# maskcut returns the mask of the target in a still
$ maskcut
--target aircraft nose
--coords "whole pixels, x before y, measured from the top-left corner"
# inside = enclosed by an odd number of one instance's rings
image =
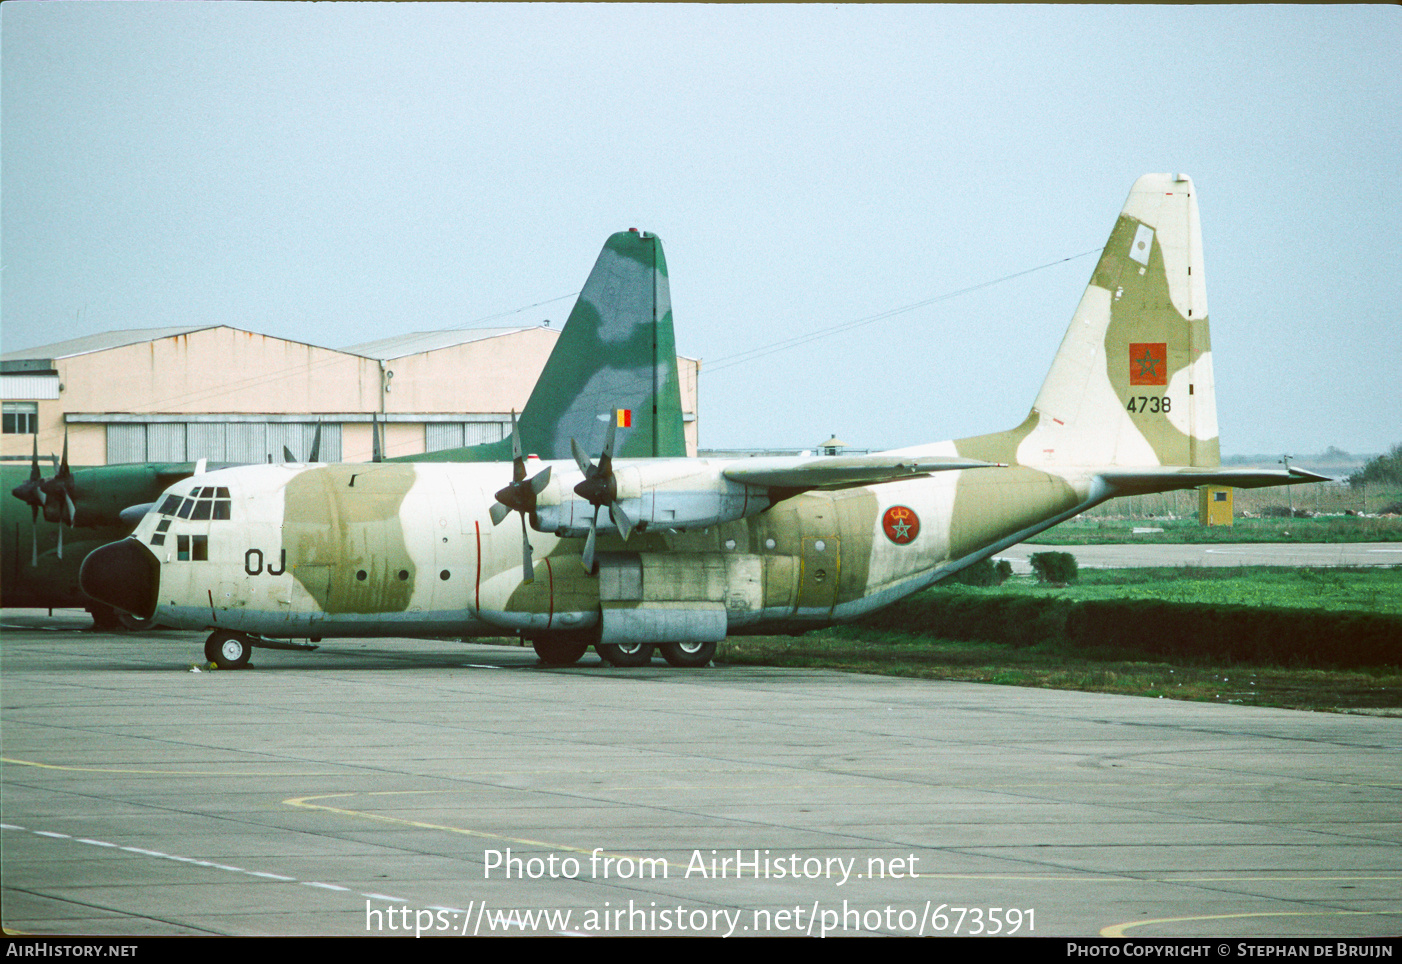
[[[144,620],[153,617],[157,604],[160,568],[158,560],[145,546],[132,537],[99,547],[88,555],[82,565],[79,577],[81,589],[91,597]]]

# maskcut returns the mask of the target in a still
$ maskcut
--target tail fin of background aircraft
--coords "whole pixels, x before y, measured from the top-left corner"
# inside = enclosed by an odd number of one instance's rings
[[[959,442],[959,454],[1038,466],[1218,466],[1220,461],[1199,215],[1193,182],[1186,175],[1149,174],[1135,182],[1027,420],[1013,431]]]
[[[613,234],[604,246],[518,421],[523,450],[546,459],[571,459],[571,439],[590,452],[601,448],[608,419],[616,420],[616,457],[682,457],[687,456],[666,263],[659,237],[635,230]],[[497,442],[403,458],[395,461],[508,461],[513,457],[510,438]]]

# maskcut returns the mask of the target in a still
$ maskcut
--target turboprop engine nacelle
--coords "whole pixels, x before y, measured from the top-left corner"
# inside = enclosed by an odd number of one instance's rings
[[[721,474],[727,463],[704,460],[659,460],[635,463],[614,463],[612,473],[617,493],[612,504],[617,505],[637,529],[660,528],[679,530],[701,528],[741,519],[764,511],[772,504],[766,489],[731,481]],[[599,509],[575,493],[574,487],[585,479],[582,472],[557,472],[540,495],[530,523],[534,529],[564,537],[586,537],[597,511],[607,511],[607,505]]]

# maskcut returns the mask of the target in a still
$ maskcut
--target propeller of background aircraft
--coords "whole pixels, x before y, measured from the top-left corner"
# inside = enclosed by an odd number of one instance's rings
[[[37,434],[35,438],[29,479],[12,489],[12,494],[32,508],[34,527],[34,539],[32,551],[32,564],[37,566],[37,521],[41,508],[46,521],[59,523],[57,555],[61,560],[63,553],[63,525],[74,526],[76,515],[75,497],[76,493],[76,484],[68,462],[68,435],[66,427],[62,460],[54,477],[48,479],[42,478],[37,451]]]
[[[12,489],[12,495],[31,506],[33,527],[32,565],[37,567],[38,560],[37,543],[37,523],[40,510],[43,506],[46,498],[42,485],[42,472],[39,465],[36,433],[34,437],[30,476],[27,480]]]
[[[617,420],[617,413],[611,411],[604,445],[598,464],[592,463],[575,440],[570,440],[574,458],[586,478],[574,487],[575,493],[595,507],[581,561],[586,571],[593,573],[598,509],[607,506],[622,538],[626,541],[634,527],[617,500],[617,480],[612,468],[612,458]]]
[[[490,507],[490,515],[494,525],[499,525],[511,511],[519,512],[521,517],[523,548],[523,581],[529,583],[533,581],[533,569],[532,548],[529,542],[527,527],[527,516],[536,512],[538,494],[548,485],[552,473],[549,466],[532,478],[528,479],[514,409],[512,415],[513,481],[495,493],[496,502]]]

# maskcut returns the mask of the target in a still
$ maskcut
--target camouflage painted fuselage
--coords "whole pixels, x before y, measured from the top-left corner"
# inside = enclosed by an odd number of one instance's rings
[[[156,619],[187,628],[220,628],[273,637],[417,635],[546,635],[596,630],[616,612],[714,614],[730,634],[812,626],[852,618],[923,587],[992,546],[1088,503],[1094,486],[1015,467],[948,473],[866,487],[802,493],[770,507],[767,491],[749,493],[758,512],[745,518],[684,531],[650,525],[627,540],[602,530],[600,573],[590,575],[579,563],[584,539],[534,532],[534,580],[522,581],[520,537],[514,526],[491,524],[492,492],[504,482],[502,465],[397,465],[257,466],[213,472],[172,488],[168,512],[152,511],[133,534],[160,562]],[[183,500],[224,489],[230,493],[228,519],[178,517]],[[693,460],[684,464],[716,478],[727,463]],[[997,510],[955,517],[954,505],[965,500]],[[562,488],[579,476],[572,463],[553,463]]]

